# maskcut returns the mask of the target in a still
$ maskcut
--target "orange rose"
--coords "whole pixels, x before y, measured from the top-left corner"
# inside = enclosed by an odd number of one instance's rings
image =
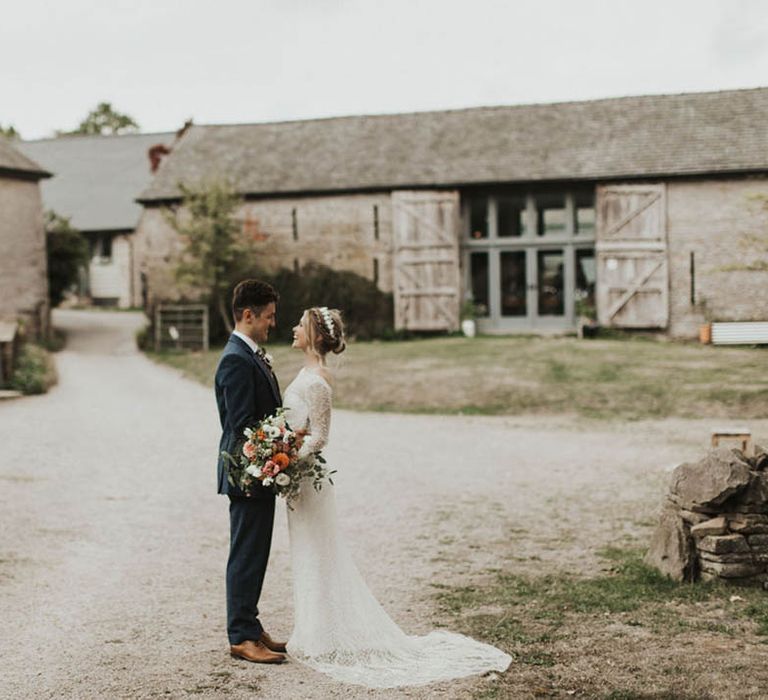
[[[280,471],[281,471],[288,467],[290,463],[290,458],[286,454],[281,452],[273,456],[272,459],[278,466]]]

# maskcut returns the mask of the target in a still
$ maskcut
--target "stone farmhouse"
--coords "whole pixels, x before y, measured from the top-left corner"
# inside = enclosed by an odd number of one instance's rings
[[[50,319],[47,273],[46,246],[42,201],[39,182],[51,176],[45,169],[20,152],[8,141],[0,137],[0,321],[15,327],[16,321],[21,323],[27,336],[33,338],[45,337],[49,331]]]
[[[161,210],[180,201],[179,183],[226,177],[245,199],[239,212],[243,233],[258,242],[262,267],[299,266],[311,260],[364,275],[395,296],[396,326],[414,329],[456,329],[462,304],[470,297],[478,309],[481,332],[571,332],[583,307],[593,305],[603,326],[658,330],[676,337],[695,337],[702,321],[768,320],[768,271],[765,258],[768,233],[768,131],[763,120],[768,112],[768,88],[707,93],[630,97],[592,101],[242,125],[191,126],[139,198],[145,209],[135,234],[134,304],[139,304],[137,275],[144,275],[150,299],[172,298],[178,294],[171,271],[181,245]]]
[[[99,305],[129,307],[136,295],[132,286],[134,278],[133,234],[142,210],[135,200],[139,193],[149,185],[152,177],[151,149],[158,163],[175,137],[173,133],[92,136],[66,136],[18,143],[18,149],[56,175],[41,186],[45,208],[70,219],[71,224],[85,235],[90,243],[91,261],[81,288],[82,296]]]

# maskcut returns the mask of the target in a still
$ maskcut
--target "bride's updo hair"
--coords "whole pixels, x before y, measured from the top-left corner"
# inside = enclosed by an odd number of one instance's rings
[[[344,324],[339,310],[325,307],[313,307],[306,310],[303,316],[302,322],[310,348],[322,361],[328,353],[341,354],[346,346]]]

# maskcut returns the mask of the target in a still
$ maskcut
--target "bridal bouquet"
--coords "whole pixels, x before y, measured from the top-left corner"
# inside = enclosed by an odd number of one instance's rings
[[[314,489],[319,491],[325,478],[332,484],[331,474],[335,473],[327,469],[325,460],[319,451],[299,458],[299,453],[306,435],[305,431],[293,431],[286,421],[284,408],[278,408],[275,414],[264,419],[253,428],[245,428],[244,433],[246,439],[237,457],[222,451],[223,456],[229,460],[228,479],[233,486],[237,486],[247,494],[251,494],[251,488],[257,480],[267,487],[271,487],[275,494],[285,498],[288,504],[299,494],[302,482],[310,481]]]

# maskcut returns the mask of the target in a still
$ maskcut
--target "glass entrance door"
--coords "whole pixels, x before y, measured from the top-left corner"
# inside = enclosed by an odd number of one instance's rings
[[[544,319],[564,319],[565,313],[565,272],[566,258],[564,249],[556,249],[552,250],[536,250],[536,317]]]
[[[465,227],[464,249],[465,289],[476,305],[478,328],[481,332],[532,332],[543,331],[566,332],[576,328],[576,301],[587,306],[594,297],[594,211],[592,207],[592,193],[588,191],[567,193],[553,191],[523,195],[510,190],[493,194],[468,197],[465,201],[464,215]]]
[[[500,284],[499,295],[500,316],[507,318],[527,318],[529,313],[528,292],[527,256],[525,250],[517,250],[513,251],[499,251]]]
[[[575,278],[573,249],[557,247],[543,249],[537,246],[512,249],[499,248],[481,251],[472,251],[469,255],[468,271],[471,282],[472,297],[476,305],[479,328],[481,332],[495,331],[556,330],[568,331],[574,323],[572,309],[574,298],[572,284],[569,289],[569,282]]]

